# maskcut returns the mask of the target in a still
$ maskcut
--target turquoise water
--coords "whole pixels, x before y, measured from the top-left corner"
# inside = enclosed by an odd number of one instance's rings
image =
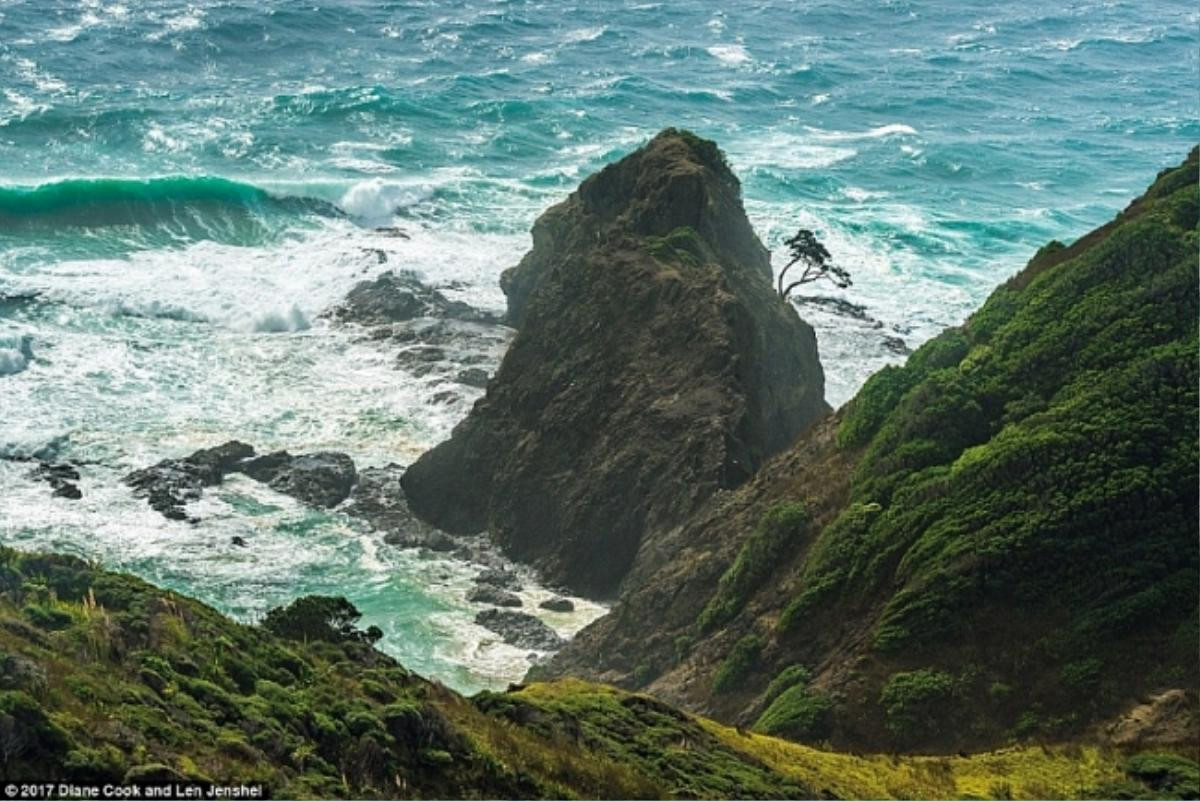
[[[0,452],[27,453],[52,443],[64,457],[85,460],[82,502],[69,505],[26,477],[24,466],[0,462],[0,534],[7,543],[80,552],[194,594],[248,620],[304,591],[347,593],[389,635],[383,643],[407,663],[463,689],[496,686],[521,674],[526,658],[470,624],[469,566],[392,550],[337,514],[316,515],[248,482],[234,482],[202,501],[203,525],[165,523],[117,483],[126,470],[237,436],[262,448],[344,449],[361,465],[406,462],[447,434],[476,396],[448,406],[431,402],[437,386],[395,368],[390,350],[326,325],[318,315],[359,280],[381,270],[376,251],[477,306],[503,308],[496,277],[528,248],[532,220],[587,175],[671,124],[717,139],[741,178],[751,221],[773,251],[800,225],[815,229],[856,281],[851,290],[813,290],[862,305],[864,320],[810,308],[835,405],[848,399],[869,374],[942,328],[959,321],[1049,238],[1072,239],[1107,219],[1200,138],[1197,11],[1191,2],[965,3],[699,3],[138,2],[7,0],[0,13]],[[576,616],[546,618],[567,633],[603,611],[587,605]],[[227,548],[232,533],[253,541],[249,550]],[[373,231],[383,225],[404,228],[409,240]]]

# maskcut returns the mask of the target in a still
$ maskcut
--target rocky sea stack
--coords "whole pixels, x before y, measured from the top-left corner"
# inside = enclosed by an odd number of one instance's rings
[[[510,321],[519,331],[487,392],[451,437],[412,464],[402,482],[413,512],[453,534],[489,530],[510,556],[533,563],[553,582],[592,596],[612,595],[641,552],[653,549],[656,536],[677,525],[717,490],[736,487],[828,410],[814,332],[773,290],[769,255],[752,230],[740,201],[740,185],[714,143],[668,128],[641,149],[585,180],[567,200],[547,211],[533,227],[533,249],[502,278]]]

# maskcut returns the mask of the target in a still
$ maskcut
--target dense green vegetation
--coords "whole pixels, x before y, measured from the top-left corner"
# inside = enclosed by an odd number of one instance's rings
[[[783,670],[768,686],[763,699],[768,705],[755,723],[754,730],[770,735],[805,741],[820,741],[829,735],[830,715],[833,704],[827,696],[809,689],[810,672],[802,666],[793,665]]]
[[[764,643],[762,638],[756,634],[751,633],[744,636],[736,642],[714,676],[713,690],[716,694],[740,689],[749,673],[756,665]]]
[[[733,563],[721,577],[716,592],[697,619],[701,631],[707,631],[727,622],[740,612],[746,601],[768,576],[789,556],[793,554],[806,530],[809,519],[805,505],[799,501],[777,505],[765,514],[758,528],[746,539]]]
[[[874,375],[845,410],[838,432],[838,446],[862,452],[850,482],[850,503],[820,534],[806,558],[797,587],[775,630],[785,642],[805,642],[837,619],[873,619],[869,642],[885,671],[872,674],[882,691],[876,713],[901,743],[938,740],[938,726],[914,727],[916,716],[905,711],[923,691],[964,709],[958,721],[982,733],[1064,734],[1146,687],[1198,687],[1200,582],[1197,517],[1197,190],[1195,151],[1186,165],[1163,173],[1149,192],[1112,224],[1068,249],[1059,244],[1042,250],[1023,274],[1001,287],[963,327],[945,332],[917,351],[903,367],[890,367]],[[988,690],[997,684],[1023,688],[1002,702]]]
[[[235,623],[198,602],[69,557],[0,551],[0,778],[114,783],[142,779],[266,783],[274,797],[792,797],[914,795],[950,798],[979,783],[996,782],[1015,763],[1056,796],[1084,797],[1080,783],[1123,788],[1186,787],[1195,765],[1163,754],[1125,766],[1122,754],[1097,751],[1052,752],[1041,749],[932,762],[830,754],[697,719],[645,696],[569,680],[464,698],[410,673],[370,645],[372,637],[353,627],[358,612],[342,599],[305,598],[268,616],[287,636]],[[804,683],[807,673],[800,668],[780,677],[780,698]]]
[[[116,782],[151,776],[209,781],[261,781],[282,797],[412,796],[475,797],[738,795],[775,797],[808,794],[805,787],[724,746],[684,714],[649,699],[581,686],[575,694],[535,696],[545,702],[539,712],[527,694],[483,694],[474,703],[413,675],[371,647],[377,633],[357,630],[358,611],[342,598],[307,597],[268,614],[261,628],[238,625],[199,603],[69,557],[31,555],[0,548],[0,774],[5,778]]]

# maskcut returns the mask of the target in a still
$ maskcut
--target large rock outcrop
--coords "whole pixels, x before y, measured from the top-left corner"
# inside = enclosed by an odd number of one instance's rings
[[[739,184],[714,143],[668,129],[641,149],[584,181],[567,200],[547,211],[533,227],[534,249],[501,280],[508,299],[508,319],[519,331],[486,393],[449,439],[420,457],[402,480],[412,511],[453,534],[489,530],[511,557],[533,563],[553,582],[592,596],[612,595],[642,550],[653,550],[656,536],[677,525],[714,492],[743,484],[770,455],[789,445],[803,429],[828,411],[814,332],[773,290],[768,253],[754,234],[742,208]]]
[[[986,749],[1021,737],[1056,742],[1083,735],[1121,744],[1196,746],[1200,588],[1197,455],[1198,151],[1160,175],[1148,191],[1110,222],[1067,246],[1051,242],[965,322],[925,343],[905,363],[874,374],[851,402],[810,429],[738,490],[720,494],[659,542],[655,559],[640,559],[611,612],[585,628],[530,678],[570,676],[639,689],[667,702],[767,733],[841,748],[954,752]]]

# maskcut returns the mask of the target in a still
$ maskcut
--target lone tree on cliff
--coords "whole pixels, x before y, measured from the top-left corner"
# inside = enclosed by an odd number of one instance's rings
[[[792,258],[781,272],[778,279],[778,292],[786,300],[795,288],[804,284],[813,282],[821,278],[827,278],[839,288],[845,289],[853,284],[847,270],[831,263],[830,253],[811,230],[800,228],[795,235],[786,241]],[[803,264],[804,268],[799,279],[784,286],[784,279],[789,270],[798,263]]]

